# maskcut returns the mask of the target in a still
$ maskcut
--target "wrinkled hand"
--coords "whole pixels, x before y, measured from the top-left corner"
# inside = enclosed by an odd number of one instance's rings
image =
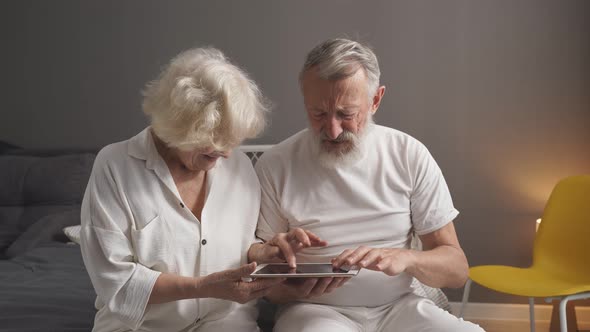
[[[289,232],[276,234],[271,240],[267,242],[262,250],[265,253],[262,255],[262,261],[271,262],[287,262],[289,266],[294,268],[296,265],[296,259],[295,254],[303,248],[312,247],[319,247],[326,246],[328,243],[310,231],[299,228],[292,228]]]
[[[276,286],[286,279],[280,278],[259,278],[251,282],[242,281],[242,278],[248,278],[251,273],[255,271],[256,267],[256,263],[251,263],[235,269],[222,271],[205,276],[200,281],[198,287],[202,287],[203,293],[208,297],[228,300],[240,303],[245,303],[257,298],[267,295],[273,286]]]
[[[332,260],[332,265],[337,268],[339,268],[344,265],[352,266],[355,265],[364,268],[376,271],[381,271],[391,276],[397,275],[405,271],[408,267],[411,261],[411,255],[409,250],[397,248],[372,248],[364,246],[361,246],[354,250],[348,249],[344,250],[341,254]]]
[[[324,277],[320,278],[292,278],[283,283],[273,288],[267,297],[268,300],[274,303],[284,303],[307,298],[317,297],[330,292],[341,286],[348,281],[351,277]]]

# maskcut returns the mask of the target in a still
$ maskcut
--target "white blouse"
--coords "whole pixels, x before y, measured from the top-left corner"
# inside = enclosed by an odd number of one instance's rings
[[[97,294],[96,306],[98,310],[93,331],[117,331],[132,330],[153,331],[179,331],[188,327],[219,319],[236,310],[253,310],[254,302],[242,305],[229,301],[209,298],[183,300],[160,304],[147,304],[152,289],[158,276],[163,272],[186,276],[204,276],[215,272],[238,267],[247,262],[247,249],[256,240],[254,236],[260,203],[260,186],[250,161],[245,154],[235,150],[228,159],[219,159],[215,167],[207,172],[207,198],[199,221],[184,204],[166,164],[156,149],[148,127],[135,137],[103,148],[97,155],[83,201],[81,216],[82,221],[81,244],[83,259]]]

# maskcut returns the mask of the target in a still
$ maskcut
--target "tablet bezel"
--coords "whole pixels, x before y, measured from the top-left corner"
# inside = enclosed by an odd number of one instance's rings
[[[265,274],[256,274],[262,269],[269,265],[278,265],[285,266],[289,264],[285,263],[270,263],[268,264],[262,264],[258,265],[256,269],[250,276],[252,278],[294,278],[317,277],[353,277],[357,275],[359,271],[358,267],[353,267],[345,273],[332,272],[318,273],[317,272],[311,273],[305,273],[291,274],[287,273]],[[333,265],[330,263],[298,263],[301,265]]]

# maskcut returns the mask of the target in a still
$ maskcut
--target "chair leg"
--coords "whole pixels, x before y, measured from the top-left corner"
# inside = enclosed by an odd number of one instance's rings
[[[568,331],[567,324],[567,312],[566,307],[569,300],[573,300],[586,299],[590,298],[590,292],[585,292],[587,293],[581,293],[567,296],[562,299],[560,303],[560,309],[559,307],[560,315],[560,328],[561,332],[566,332]]]
[[[534,305],[534,299],[533,297],[529,297],[529,302],[530,320],[530,328],[531,332],[535,332],[535,324]]]
[[[463,297],[462,299],[462,303],[459,315],[460,318],[463,318],[464,314],[464,311],[469,297],[472,280],[470,279],[468,279],[464,287]]]
[[[560,310],[559,308],[560,314],[560,328],[561,332],[567,332],[567,321],[566,306],[568,301],[568,297],[566,297],[560,301]]]

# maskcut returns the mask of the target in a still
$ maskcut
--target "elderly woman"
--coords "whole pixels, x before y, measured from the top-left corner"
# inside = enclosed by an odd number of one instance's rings
[[[243,153],[229,153],[245,139],[256,136],[264,127],[266,110],[259,90],[243,71],[230,63],[219,50],[209,48],[188,50],[173,59],[157,80],[148,84],[142,109],[151,118],[151,126],[129,140],[105,146],[97,156],[83,201],[81,246],[85,264],[97,294],[94,331],[259,331],[256,323],[257,311],[252,300],[265,295],[271,287],[282,280],[257,280],[253,282],[242,282],[242,278],[254,271],[256,263],[247,264],[247,250],[254,241],[260,202],[260,190],[258,180],[249,160]]]

